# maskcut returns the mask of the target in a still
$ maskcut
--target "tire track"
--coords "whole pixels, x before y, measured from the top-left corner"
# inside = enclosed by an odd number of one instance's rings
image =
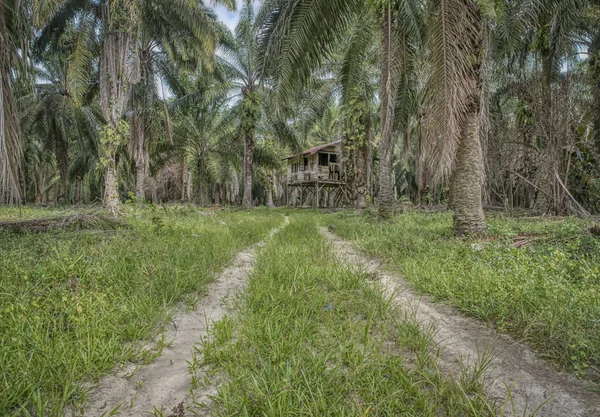
[[[189,312],[179,312],[173,319],[174,326],[166,332],[165,339],[169,344],[154,362],[136,370],[136,365],[130,365],[116,374],[104,377],[90,393],[84,407],[86,411],[82,414],[71,412],[72,417],[80,415],[97,417],[109,415],[118,408],[118,416],[133,417],[156,415],[177,416],[185,415],[185,410],[191,401],[190,390],[191,377],[187,363],[193,359],[194,347],[202,337],[208,337],[208,329],[211,323],[221,320],[227,311],[227,301],[245,288],[247,280],[253,269],[257,250],[290,222],[285,216],[285,223],[271,231],[269,238],[240,252],[235,256],[233,264],[222,272],[216,280],[208,286],[207,295],[199,301],[196,310]],[[208,385],[196,389],[194,393],[196,398],[207,398],[216,392],[216,387]]]
[[[481,321],[464,315],[450,306],[433,303],[427,298],[415,294],[401,276],[381,270],[381,263],[365,256],[354,249],[351,243],[344,240],[325,229],[321,230],[333,244],[335,256],[346,264],[378,276],[380,282],[388,292],[394,296],[396,302],[415,315],[417,321],[425,325],[433,325],[436,330],[433,338],[439,347],[439,362],[444,371],[457,377],[461,370],[461,362],[468,364],[477,360],[481,352],[493,352],[492,364],[486,375],[489,380],[486,389],[489,398],[497,400],[499,404],[507,404],[505,415],[528,416],[540,407],[535,415],[539,417],[589,417],[600,416],[600,394],[588,390],[584,381],[579,380],[570,374],[557,372],[553,367],[539,357],[525,344],[516,342],[508,335],[499,334]]]

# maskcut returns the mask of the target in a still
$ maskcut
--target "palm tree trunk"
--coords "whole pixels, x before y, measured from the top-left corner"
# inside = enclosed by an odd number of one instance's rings
[[[203,159],[203,155],[202,153],[198,160],[197,170],[198,186],[198,202],[201,207],[207,204],[207,200],[209,203],[211,194],[209,189],[210,185],[207,180],[206,171],[204,167]]]
[[[451,207],[454,211],[453,221],[455,233],[459,235],[485,232],[486,225],[482,205],[483,165],[481,156],[478,124],[479,114],[477,103],[478,101],[475,97],[467,112],[456,156],[456,164],[451,181]],[[475,94],[478,94],[475,87]]]
[[[268,176],[271,177],[268,185],[266,195],[267,193],[267,207],[271,208],[275,207],[273,199],[273,193],[275,189],[275,177],[274,173],[272,173]]]
[[[181,170],[181,200],[184,202],[190,202],[190,192],[189,187],[190,181],[190,175],[186,158],[185,157],[182,159]]]
[[[142,114],[143,110],[141,109],[135,109],[131,117],[131,153],[133,157],[135,168],[135,176],[136,180],[135,185],[136,198],[138,205],[142,205],[145,201],[145,186],[147,170],[148,152],[146,140],[146,132],[145,125]]]
[[[357,194],[356,209],[363,209],[367,207],[367,202],[366,197],[368,193],[368,161],[371,123],[369,111],[367,110],[364,123],[365,135],[362,141],[359,145],[357,159],[356,176]]]
[[[44,190],[43,189],[44,184],[43,179],[43,175],[42,170],[39,166],[35,171],[34,175],[35,187],[35,204],[41,204],[43,199]]]
[[[591,78],[593,81],[593,95],[594,99],[592,115],[593,121],[593,136],[597,155],[600,156],[600,32],[599,32],[593,42],[594,47],[590,49],[590,66]],[[600,171],[600,157],[597,160],[598,168]]]
[[[378,205],[378,215],[383,218],[391,218],[394,214],[394,193],[392,172],[394,141],[395,107],[398,85],[398,70],[394,62],[394,56],[395,50],[392,44],[392,31],[394,22],[390,3],[384,16],[380,23],[382,42],[381,73],[380,83],[381,115],[382,129],[380,147],[379,182]]]
[[[355,132],[356,128],[355,126],[348,126],[349,133],[345,135],[342,142],[342,158],[343,180],[346,186],[350,203],[354,205],[356,204],[357,196],[356,172],[357,168],[357,159],[356,155],[357,151],[356,136]],[[352,119],[352,116],[347,118]]]
[[[135,186],[136,190],[136,198],[138,206],[144,205],[145,200],[145,192],[146,170],[144,165],[140,166],[136,164],[136,182]]]
[[[274,200],[279,202],[280,200],[280,192],[277,180],[277,175],[276,171],[273,171],[272,176],[272,183]]]
[[[113,159],[107,163],[104,170],[104,183],[103,204],[104,208],[111,212],[111,213],[115,215],[119,213],[119,199],[117,179],[116,168],[116,164],[114,159]]]
[[[214,204],[217,206],[219,206],[221,201],[221,188],[219,184],[215,184],[214,186],[213,195]]]
[[[61,184],[60,189],[58,196],[58,202],[66,204],[68,201],[69,196],[68,194],[69,182],[68,143],[63,139],[58,139],[56,143],[55,151],[58,165],[59,169],[60,183]]]
[[[356,174],[357,195],[356,206],[357,209],[363,209],[367,207],[366,195],[367,193],[367,156],[368,152],[365,145],[359,147],[358,152]]]
[[[8,5],[0,4],[0,52],[0,97],[0,202],[19,203],[21,199],[21,185],[20,181],[21,169],[21,135],[18,111],[13,95],[11,82],[13,49],[10,44],[10,37],[6,13],[12,13]]]
[[[247,132],[245,139],[244,171],[244,191],[242,204],[242,208],[247,209],[252,207],[252,192],[253,170],[253,160],[254,144],[254,140],[252,132]]]
[[[204,206],[206,201],[205,197],[206,191],[206,184],[204,179],[201,174],[200,176],[199,174],[198,183],[198,203],[200,206]]]
[[[423,203],[422,199],[424,190],[426,189],[428,177],[427,173],[426,162],[426,156],[425,143],[423,135],[424,121],[425,117],[424,112],[420,112],[418,121],[419,125],[418,144],[416,160],[416,171],[417,193],[416,203],[419,205]]]
[[[81,177],[77,176],[76,175],[75,184],[75,203],[78,204],[82,203],[82,183],[83,181]]]
[[[105,31],[100,62],[100,98],[102,111],[106,124],[105,140],[102,145],[104,164],[104,184],[103,207],[116,216],[120,211],[120,204],[117,183],[116,155],[118,147],[125,138],[120,124],[127,100],[130,84],[127,78],[127,59],[131,49],[131,35],[127,27],[128,22],[123,20],[129,10],[118,10],[113,20],[111,8],[116,6],[111,2],[106,2],[102,11]]]
[[[157,204],[158,200],[158,195],[157,190],[156,181],[154,178],[150,177],[148,180],[149,184],[150,192],[151,190],[151,195],[152,203]]]

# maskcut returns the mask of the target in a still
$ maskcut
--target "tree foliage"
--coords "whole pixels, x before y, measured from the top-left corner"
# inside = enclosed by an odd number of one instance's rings
[[[73,203],[113,197],[115,205],[132,191],[139,202],[189,201],[204,204],[282,204],[286,177],[282,158],[304,147],[341,140],[344,144],[343,166],[353,205],[379,204],[381,214],[393,213],[396,200],[405,195],[415,203],[449,203],[459,218],[463,211],[469,223],[484,204],[562,214],[598,213],[600,155],[600,3],[596,0],[387,0],[359,1],[315,0],[242,2],[237,28],[231,32],[219,21],[211,3],[200,0],[155,1],[143,0],[23,0],[4,2],[0,14],[1,41],[9,53],[2,55],[0,193],[1,202]],[[232,9],[234,0],[219,2]],[[465,210],[460,203],[473,202]]]

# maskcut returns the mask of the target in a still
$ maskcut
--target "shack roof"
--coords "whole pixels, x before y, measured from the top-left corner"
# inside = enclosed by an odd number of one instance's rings
[[[313,155],[318,152],[329,147],[336,146],[340,144],[342,140],[338,140],[338,141],[326,144],[321,145],[305,150],[301,153],[296,154],[283,158],[283,160],[287,160],[301,155]]]

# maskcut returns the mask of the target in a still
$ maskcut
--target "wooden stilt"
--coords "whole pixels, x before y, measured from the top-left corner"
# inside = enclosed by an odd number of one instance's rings
[[[320,202],[320,195],[319,182],[317,178],[316,185],[316,202],[315,207],[318,208],[319,208]]]

